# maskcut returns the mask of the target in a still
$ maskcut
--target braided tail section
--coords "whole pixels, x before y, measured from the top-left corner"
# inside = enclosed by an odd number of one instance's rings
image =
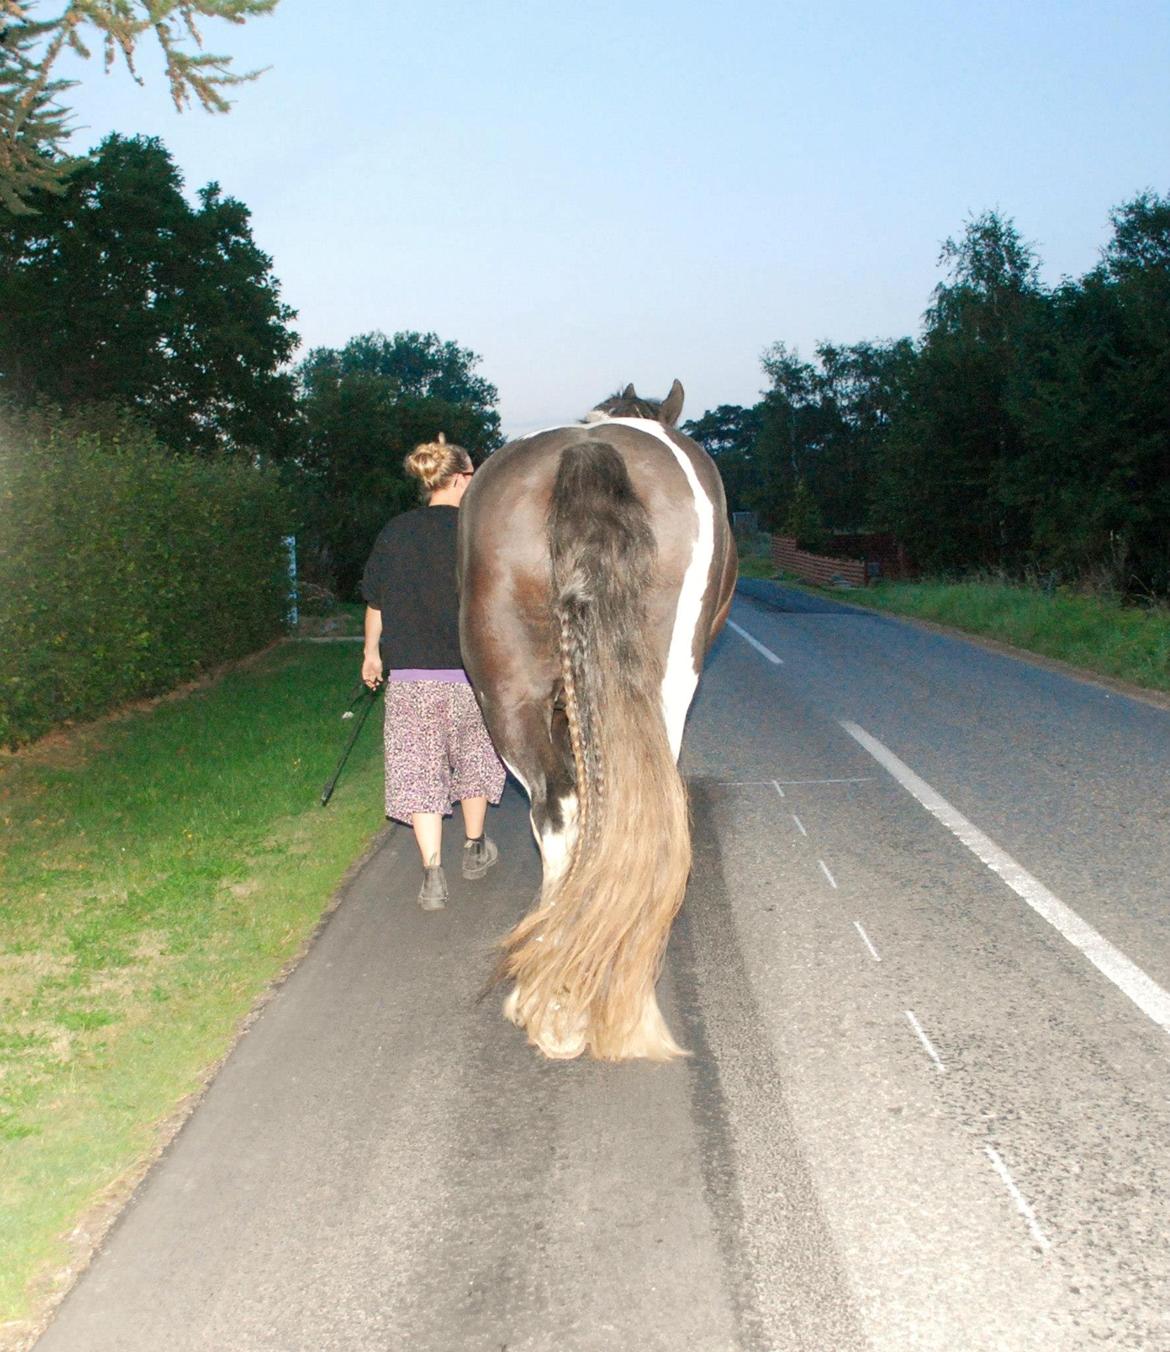
[[[551,1054],[572,1055],[587,1047],[594,1057],[616,1060],[637,1056],[665,1059],[680,1053],[659,1015],[654,990],[670,925],[683,896],[690,864],[690,836],[685,794],[670,747],[660,705],[664,655],[650,651],[644,599],[654,578],[657,549],[647,513],[615,448],[596,440],[563,451],[550,511],[549,538],[566,714],[578,796],[577,838],[567,870],[547,885],[539,906],[506,939],[503,972],[515,981],[515,1015],[533,1042]]]

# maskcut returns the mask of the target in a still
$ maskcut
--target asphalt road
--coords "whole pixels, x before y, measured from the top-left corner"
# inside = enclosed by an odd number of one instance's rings
[[[502,863],[481,883],[453,882],[450,908],[434,916],[416,910],[417,867],[408,835],[391,830],[310,953],[251,1029],[37,1347],[39,1352],[376,1349],[592,1352],[603,1349],[885,1350],[1170,1349],[1170,712],[954,639],[770,586],[746,586],[708,666],[683,747],[697,839],[693,879],[662,978],[663,1009],[693,1057],[669,1067],[544,1063],[500,1017],[497,993],[479,1000],[492,943],[527,906],[539,877],[522,798],[511,790],[491,823]]]

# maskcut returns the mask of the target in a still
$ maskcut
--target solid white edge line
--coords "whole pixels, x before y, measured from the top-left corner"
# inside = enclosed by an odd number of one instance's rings
[[[859,920],[855,920],[853,923],[874,961],[880,962],[881,958],[879,954]]]
[[[727,626],[734,631],[765,657],[774,664],[783,665],[783,659],[778,656],[735,622],[727,619]]]
[[[1051,1242],[1041,1228],[1029,1203],[1020,1191],[1007,1167],[998,1153],[991,1145],[985,1144],[984,1149],[991,1163],[1010,1194],[1017,1209],[1024,1218],[1035,1241],[1042,1250],[1047,1251],[1051,1246]]]
[[[781,782],[785,786],[814,786],[838,784],[868,783],[873,782],[874,777],[854,777],[845,779],[801,780],[782,782],[774,779],[765,781],[727,781],[705,778],[703,783],[715,787],[749,787],[772,786],[784,797]]]
[[[840,725],[874,757],[890,774],[1037,913],[1088,959],[1114,985],[1164,1031],[1170,1033],[1170,994],[975,826],[875,738],[851,722],[842,720]]]
[[[927,1036],[915,1014],[912,1010],[905,1010],[904,1013],[914,1031],[936,1067],[939,1073],[945,1073],[946,1067]]]
[[[834,889],[838,889],[838,885],[828,867],[823,860],[818,860],[819,865],[825,876],[830,884]]]

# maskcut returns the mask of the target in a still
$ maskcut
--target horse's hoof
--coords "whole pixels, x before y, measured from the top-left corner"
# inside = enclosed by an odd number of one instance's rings
[[[503,1005],[503,1014],[506,1019],[518,1027],[523,1027],[523,1020],[519,1008],[519,990],[514,987],[505,998]]]
[[[556,1060],[570,1060],[578,1058],[585,1050],[585,1037],[581,1034],[564,1038],[544,1032],[537,1036],[531,1038],[532,1043],[546,1058]]]
[[[583,1053],[586,1045],[584,1015],[579,1017],[574,1028],[568,1031],[556,1025],[563,1024],[563,1019],[559,1019],[555,1011],[548,1013],[537,1023],[533,1018],[533,1011],[522,1006],[519,988],[514,987],[505,998],[503,1005],[503,1016],[517,1026],[526,1029],[530,1043],[550,1059],[567,1060],[574,1059]]]

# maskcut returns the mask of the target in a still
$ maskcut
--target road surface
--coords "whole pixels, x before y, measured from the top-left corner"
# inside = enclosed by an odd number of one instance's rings
[[[542,1062],[499,1016],[499,994],[481,995],[492,943],[529,904],[540,874],[522,799],[512,788],[491,823],[502,863],[480,884],[453,879],[449,909],[429,916],[414,907],[418,868],[408,833],[392,829],[303,963],[252,1027],[38,1345],[38,1352],[376,1349],[591,1352],[612,1349],[881,1352],[1170,1348],[1170,711],[924,629],[766,584],[742,584],[729,627],[713,651],[690,722],[682,762],[691,788],[696,850],[692,882],[660,987],[668,1021],[694,1056],[669,1066]]]

